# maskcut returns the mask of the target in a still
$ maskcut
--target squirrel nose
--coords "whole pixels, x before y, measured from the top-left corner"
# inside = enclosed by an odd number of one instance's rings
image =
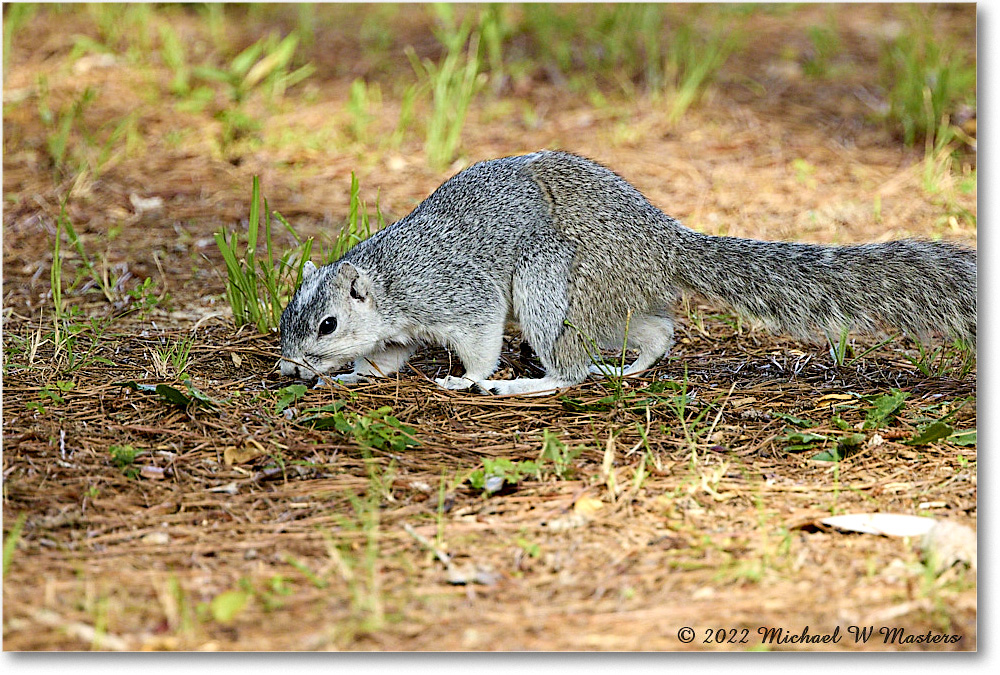
[[[282,360],[280,363],[280,369],[282,374],[286,377],[293,377],[297,379],[301,379],[300,370],[298,366],[290,361]]]

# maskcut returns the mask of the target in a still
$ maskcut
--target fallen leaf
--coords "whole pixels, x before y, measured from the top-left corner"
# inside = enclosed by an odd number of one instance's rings
[[[604,504],[600,499],[592,497],[580,497],[574,504],[574,512],[579,515],[589,518],[595,517],[597,513],[603,509]]]
[[[850,514],[823,518],[819,522],[840,530],[886,536],[904,537],[923,536],[938,522],[931,518],[900,514],[874,513],[865,514]]]
[[[223,493],[235,495],[239,492],[239,485],[234,481],[225,485],[211,488],[208,489],[208,492],[219,493]]]
[[[235,464],[241,464],[246,463],[266,453],[259,444],[252,444],[248,443],[242,447],[229,446],[225,448],[223,455],[225,464],[231,466]]]
[[[163,207],[163,198],[156,196],[148,198],[143,198],[135,193],[131,193],[129,199],[137,214],[146,211],[152,211],[157,210]]]
[[[925,445],[946,437],[952,434],[954,430],[951,426],[941,421],[935,421],[925,427],[910,439],[903,442],[910,445]]]
[[[815,400],[814,402],[817,407],[822,407],[827,402],[852,400],[854,396],[847,394],[827,394]]]

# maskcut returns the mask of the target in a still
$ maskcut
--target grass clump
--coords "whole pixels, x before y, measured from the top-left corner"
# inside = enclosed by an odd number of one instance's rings
[[[452,5],[434,4],[439,24],[434,34],[447,51],[438,64],[429,59],[419,60],[411,47],[406,52],[418,77],[431,94],[432,111],[426,127],[425,148],[429,164],[436,169],[444,168],[455,158],[461,139],[461,134],[471,101],[486,82],[486,75],[480,72],[480,52],[481,27],[473,28],[473,16],[467,15],[461,23],[457,23]]]
[[[934,30],[931,16],[914,9],[910,30],[905,31],[885,46],[881,62],[881,74],[887,90],[888,102],[887,119],[899,128],[905,143],[909,146],[935,132],[942,119],[952,114],[963,104],[975,108],[977,75],[974,59],[950,42],[939,40]]]
[[[550,76],[555,74],[558,79],[567,78],[570,89],[588,89],[595,100],[604,100],[598,89],[598,83],[607,83],[618,87],[631,97],[639,84],[655,98],[668,97],[668,117],[674,123],[703,95],[710,83],[740,43],[739,33],[731,23],[742,20],[721,11],[703,21],[696,16],[675,16],[670,9],[658,4],[639,3],[595,6],[591,12],[570,12],[568,8],[542,4],[525,6],[522,28],[539,54]]]
[[[739,44],[739,35],[721,26],[717,26],[707,33],[690,24],[683,24],[674,30],[667,51],[665,76],[668,86],[672,87],[672,95],[667,118],[672,122],[678,121],[691,106],[699,101],[714,78]]]
[[[8,533],[4,538],[2,560],[2,572],[5,579],[13,561],[13,557],[22,533],[24,525],[27,519],[27,513],[22,512],[18,517]]]
[[[216,243],[223,257],[227,273],[226,297],[233,311],[236,326],[251,324],[264,333],[277,329],[283,308],[302,280],[302,272],[306,261],[310,260],[314,242],[312,238],[301,239],[294,229],[279,212],[270,210],[266,198],[262,200],[258,176],[252,179],[251,201],[246,244],[241,244],[239,234],[234,231],[230,233],[221,230],[215,234]],[[352,171],[348,220],[337,237],[324,248],[322,257],[325,264],[335,261],[356,244],[372,236],[372,225],[366,203],[361,199],[359,182]],[[279,255],[275,247],[272,232],[272,216],[285,228],[295,241],[295,246]],[[375,229],[384,227],[385,221],[376,198]],[[258,248],[263,245],[263,255],[258,255]]]
[[[301,282],[303,268],[311,253],[312,239],[301,241],[293,229],[279,213],[274,212],[274,216],[294,237],[297,245],[280,256],[276,262],[272,236],[271,213],[266,199],[263,200],[263,215],[260,208],[261,196],[259,177],[253,176],[251,200],[246,246],[241,248],[238,233],[234,231],[229,236],[221,230],[215,234],[215,240],[225,262],[228,277],[226,293],[237,326],[252,324],[262,333],[277,329],[283,307],[294,290]],[[257,250],[262,230],[265,257],[258,261]]]
[[[336,238],[329,246],[323,255],[323,259],[326,264],[336,261],[357,244],[371,236],[373,232],[366,202],[360,196],[360,184],[353,171],[351,177],[349,209],[347,221]],[[375,227],[376,231],[385,227],[386,222],[380,208],[379,200],[377,195],[375,205]]]
[[[221,85],[229,102],[214,113],[215,118],[221,122],[220,147],[222,154],[231,153],[240,140],[253,139],[263,126],[262,122],[247,112],[244,105],[253,93],[260,92],[268,103],[283,98],[286,90],[302,82],[315,72],[315,66],[310,62],[295,68],[293,64],[301,40],[296,30],[281,38],[276,32],[252,44],[223,66],[201,65],[188,69],[184,54],[179,52],[169,29],[164,29],[162,37],[164,59],[174,72],[171,90],[182,99],[177,104],[178,109],[189,112],[200,111],[215,100],[215,91],[211,85]]]
[[[30,21],[37,11],[37,4],[24,2],[6,4],[4,8],[3,27],[3,74],[7,74],[10,62],[10,58],[16,35]]]

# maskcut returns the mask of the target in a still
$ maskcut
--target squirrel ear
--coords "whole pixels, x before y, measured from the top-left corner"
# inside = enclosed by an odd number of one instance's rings
[[[350,298],[360,301],[366,301],[369,299],[371,290],[371,278],[366,271],[358,268],[349,262],[342,262],[338,270],[338,275],[349,289]]]
[[[308,279],[311,275],[317,271],[317,267],[311,260],[307,260],[303,266],[302,271],[302,280]]]

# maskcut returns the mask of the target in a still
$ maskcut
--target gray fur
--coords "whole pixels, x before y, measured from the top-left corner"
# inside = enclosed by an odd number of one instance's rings
[[[671,348],[674,306],[681,289],[719,300],[775,330],[803,337],[823,331],[838,335],[842,327],[867,331],[895,326],[921,339],[938,330],[976,345],[976,251],[949,244],[913,240],[839,247],[709,236],[690,230],[649,203],[633,186],[605,167],[570,153],[545,151],[477,163],[448,180],[410,214],[351,249],[340,260],[307,276],[281,317],[282,372],[288,376],[323,375],[354,360],[354,373],[334,378],[346,382],[395,372],[422,342],[436,342],[451,348],[467,367],[465,377],[438,380],[440,385],[455,389],[475,385],[496,393],[529,393],[576,384],[588,376],[594,342],[604,348],[621,347],[627,329],[629,348],[640,350],[627,375],[650,367]],[[505,321],[517,322],[547,371],[544,378],[493,382]],[[329,316],[338,318],[337,331],[319,337],[318,324]]]

